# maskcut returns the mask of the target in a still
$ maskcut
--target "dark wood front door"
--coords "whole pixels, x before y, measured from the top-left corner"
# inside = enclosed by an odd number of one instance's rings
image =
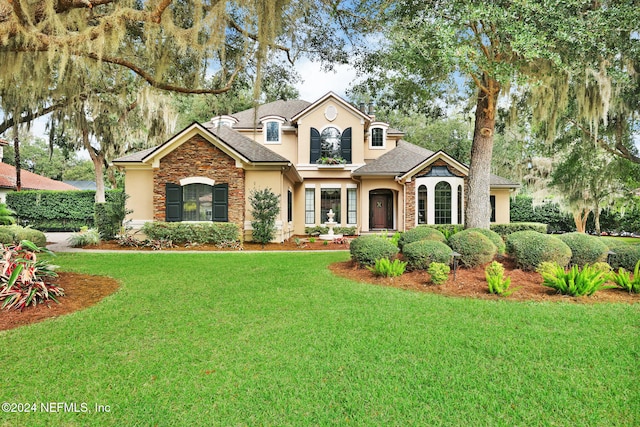
[[[371,219],[371,229],[386,229],[393,228],[392,211],[392,194],[372,194],[370,199]]]

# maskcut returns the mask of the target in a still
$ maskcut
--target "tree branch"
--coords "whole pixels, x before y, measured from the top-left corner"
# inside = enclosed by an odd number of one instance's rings
[[[234,29],[245,36],[257,42],[259,41],[257,35],[250,33],[246,30],[238,25],[235,21],[229,19],[229,25]],[[273,43],[268,44],[274,48],[281,51],[285,52],[288,60],[293,66],[294,62],[290,55],[290,49],[284,46]]]
[[[615,146],[611,147],[604,139],[600,138],[596,138],[594,134],[579,123],[573,119],[566,119],[575,126],[587,136],[591,139],[594,139],[599,146],[607,152],[616,156],[621,157],[630,161],[634,163],[640,164],[640,157],[634,154],[626,147],[624,145],[621,140],[617,140]]]
[[[63,108],[67,106],[71,103],[72,99],[71,98],[58,101],[46,108],[35,111],[29,111],[26,115],[22,115],[18,117],[17,123],[14,117],[6,118],[0,125],[0,134],[5,132],[16,124],[19,124],[30,122],[36,119],[59,109]]]

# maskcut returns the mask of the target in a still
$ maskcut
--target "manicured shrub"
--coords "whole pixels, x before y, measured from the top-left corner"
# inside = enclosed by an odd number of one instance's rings
[[[403,255],[410,269],[419,269],[424,270],[428,269],[429,265],[434,262],[449,264],[452,256],[452,249],[445,244],[439,241],[429,240],[422,240],[406,244],[403,250]]]
[[[447,240],[453,235],[460,231],[464,230],[464,225],[460,224],[431,224],[426,226],[432,228],[433,228],[439,231],[444,235],[446,240]]]
[[[543,273],[543,285],[555,289],[560,293],[564,295],[577,296],[592,295],[599,290],[613,288],[604,284],[608,281],[608,274],[597,270],[587,264],[580,269],[577,265],[574,265],[567,271],[562,267],[558,265],[552,273]]]
[[[17,226],[9,226],[10,229],[12,229],[15,235],[15,242],[16,244],[24,240],[30,241],[34,243],[37,247],[45,247],[46,243],[46,237],[44,233],[38,230],[30,228],[26,228]]]
[[[362,265],[374,265],[376,261],[382,258],[392,259],[398,252],[398,248],[386,238],[374,235],[365,235],[354,239],[350,244],[350,253],[353,260]]]
[[[506,224],[492,224],[490,227],[491,230],[496,232],[504,238],[506,236],[516,232],[529,230],[538,232],[543,234],[547,234],[547,224],[543,223],[531,222],[513,222]]]
[[[395,259],[391,261],[387,258],[383,258],[376,260],[374,267],[368,266],[366,267],[377,276],[388,277],[396,277],[400,276],[404,273],[407,263],[399,260],[400,259]]]
[[[171,241],[174,243],[182,243],[219,244],[225,242],[235,242],[240,240],[238,226],[233,223],[223,223],[213,222],[209,223],[149,222],[144,224],[141,230],[149,240],[162,241]]]
[[[0,243],[6,245],[12,244],[15,243],[15,233],[13,232],[9,229],[5,227],[0,227]]]
[[[502,264],[494,261],[485,268],[485,277],[488,284],[489,292],[501,296],[508,296],[514,292],[514,290],[509,290],[511,279],[510,277],[504,277],[504,268]]]
[[[520,231],[507,236],[506,243],[507,252],[514,257],[519,267],[525,270],[535,270],[542,263],[546,261],[551,262],[555,262],[564,268],[569,262],[572,254],[570,247],[556,237],[531,231]]]
[[[274,239],[276,231],[275,221],[277,216],[280,211],[279,200],[279,195],[276,195],[269,187],[261,190],[251,190],[250,195],[251,214],[253,218],[251,222],[252,230],[252,239],[254,242],[261,243],[263,247],[267,243]]]
[[[640,261],[638,261],[635,266],[633,274],[633,279],[631,279],[630,273],[623,268],[619,269],[618,273],[614,273],[610,275],[611,280],[619,287],[626,290],[630,293],[640,293]]]
[[[436,285],[440,285],[444,283],[448,279],[449,271],[450,273],[450,268],[448,264],[437,262],[432,262],[429,266],[427,271],[430,276],[431,282]]]
[[[605,262],[607,258],[608,247],[600,238],[583,233],[573,232],[565,234],[558,235],[558,238],[568,245],[571,249],[572,255],[570,262],[575,265],[582,266],[586,264],[592,264],[598,262]]]
[[[0,247],[0,300],[3,308],[9,309],[14,308],[20,310],[29,305],[33,306],[49,300],[57,301],[56,296],[64,296],[64,289],[50,283],[49,278],[57,276],[52,267],[48,262],[37,259],[37,253],[43,252],[52,253],[45,249],[38,247],[33,243],[25,240],[20,245],[14,246]]]
[[[476,228],[471,229],[472,230],[480,233],[487,237],[496,246],[498,255],[505,255],[505,242],[499,234],[494,231],[486,229]]]
[[[631,245],[627,244],[625,245],[616,245],[609,248],[616,254],[611,256],[610,261],[612,268],[617,269],[621,267],[629,271],[633,270],[635,265],[640,259],[640,245]]]
[[[468,229],[455,234],[449,239],[449,244],[453,250],[461,254],[460,261],[464,266],[472,268],[481,265],[485,264],[493,260],[497,252],[496,246],[484,235],[471,229]]]
[[[415,242],[423,240],[429,240],[438,241],[444,243],[447,241],[443,233],[431,227],[427,226],[419,226],[402,233],[398,242],[398,246],[402,252],[405,245]]]

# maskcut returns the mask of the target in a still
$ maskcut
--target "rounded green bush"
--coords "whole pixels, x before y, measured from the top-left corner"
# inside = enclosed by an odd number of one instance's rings
[[[374,235],[368,235],[364,236],[361,236],[350,242],[350,252],[352,259],[362,265],[374,265],[377,260],[383,258],[392,259],[398,252],[398,248],[389,240],[383,237]]]
[[[571,259],[572,253],[570,247],[561,240],[553,236],[532,231],[522,231],[511,234],[507,238],[506,244],[508,253],[514,257],[518,266],[524,270],[535,270],[542,262],[555,262],[562,267],[566,267]]]
[[[608,247],[600,238],[577,232],[570,233],[559,235],[558,238],[568,245],[571,249],[572,253],[571,263],[579,266],[583,266],[586,264],[592,264],[598,262],[606,262],[607,258]]]
[[[2,227],[1,229],[0,227],[0,243],[4,245],[9,245],[14,243],[15,241],[15,234],[10,230],[6,228]]]
[[[498,255],[505,255],[505,243],[501,236],[497,232],[487,229],[475,228],[471,228],[473,229],[469,229],[480,233],[487,237],[492,243],[496,246]]]
[[[439,231],[434,228],[426,226],[418,226],[403,233],[398,242],[398,246],[402,252],[404,245],[423,240],[429,240],[438,241],[442,243],[446,243],[446,239],[443,233]]]
[[[618,270],[621,267],[629,271],[633,271],[637,262],[640,261],[640,244],[638,245],[617,245],[611,249],[616,254],[611,256],[611,266],[614,270]]]
[[[406,244],[403,249],[403,255],[410,269],[417,269],[424,270],[428,269],[430,264],[434,262],[442,263],[447,265],[450,263],[452,250],[449,246],[439,241],[429,240],[422,240]]]
[[[29,228],[23,228],[15,233],[16,242],[19,242],[23,240],[28,240],[35,244],[36,246],[41,247],[46,247],[46,237],[44,233],[38,230],[33,229]]]
[[[485,264],[493,260],[497,252],[496,246],[492,243],[490,239],[483,234],[471,229],[468,229],[452,235],[449,240],[449,244],[453,250],[461,254],[460,262],[465,266],[471,268]]]

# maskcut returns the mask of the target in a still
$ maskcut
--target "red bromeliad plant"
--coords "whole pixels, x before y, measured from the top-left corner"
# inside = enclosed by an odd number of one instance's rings
[[[6,246],[0,245],[0,302],[4,301],[1,308],[9,309],[14,308],[20,310],[29,305],[36,305],[45,301],[52,300],[58,302],[56,296],[64,296],[64,290],[56,285],[47,283],[47,279],[58,275],[53,271],[54,266],[50,265],[47,261],[38,260],[36,254],[42,252],[54,254],[47,249],[38,247],[30,241],[24,240],[17,246]]]

